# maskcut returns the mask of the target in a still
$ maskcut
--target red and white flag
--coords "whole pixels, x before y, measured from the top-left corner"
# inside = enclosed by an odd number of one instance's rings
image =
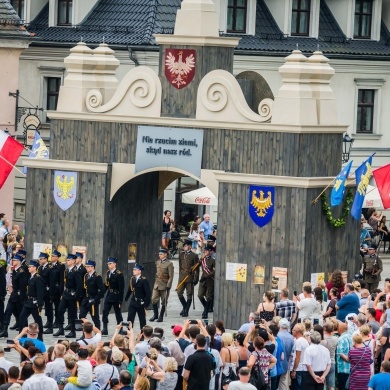
[[[23,145],[18,142],[4,132],[0,130],[0,190],[16,163],[24,148]]]
[[[386,209],[390,208],[390,164],[384,166],[373,171],[373,175],[375,179],[376,185],[381,198],[383,204],[383,208]]]

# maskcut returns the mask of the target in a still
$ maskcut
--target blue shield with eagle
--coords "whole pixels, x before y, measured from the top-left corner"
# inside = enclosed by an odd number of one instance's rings
[[[251,185],[249,188],[249,197],[248,202],[249,214],[251,218],[258,226],[262,227],[269,223],[272,218],[274,213],[275,193],[275,187],[259,186]]]
[[[54,171],[54,188],[53,193],[55,201],[60,208],[65,211],[71,207],[74,203],[76,199],[77,191],[77,172],[61,171]]]

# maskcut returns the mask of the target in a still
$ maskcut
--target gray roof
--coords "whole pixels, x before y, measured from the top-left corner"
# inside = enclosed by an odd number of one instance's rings
[[[108,45],[133,46],[146,46],[157,49],[153,34],[172,34],[177,11],[180,7],[181,0],[99,0],[90,12],[78,26],[66,27],[48,27],[49,4],[47,4],[28,28],[30,32],[35,33],[39,44],[67,44],[71,47],[81,39],[89,45],[99,44],[104,40]],[[319,38],[295,37],[285,36],[279,28],[268,8],[263,0],[257,0],[256,19],[256,31],[254,36],[246,35],[238,35],[241,39],[236,53],[251,54],[285,56],[298,46],[302,52],[313,52],[319,47],[328,57],[369,58],[390,59],[390,33],[382,21],[381,36],[380,41],[347,39],[327,5],[325,0],[321,0],[319,24]]]
[[[28,37],[30,36],[16,12],[13,8],[8,0],[0,0],[0,37],[3,38]]]

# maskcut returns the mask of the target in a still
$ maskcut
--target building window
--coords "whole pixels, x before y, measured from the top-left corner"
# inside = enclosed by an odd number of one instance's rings
[[[354,38],[367,39],[371,39],[371,30],[373,11],[373,4],[372,0],[356,0],[355,5],[354,30]]]
[[[11,4],[14,9],[17,13],[20,19],[23,20],[25,19],[25,0],[11,0]]]
[[[244,33],[246,32],[247,6],[247,0],[229,0],[228,3],[227,27],[227,32]]]
[[[46,80],[46,110],[48,111],[52,110],[52,111],[56,110],[58,101],[60,87],[61,85],[61,78],[53,77],[48,77]],[[51,121],[47,117],[46,122],[47,122]]]
[[[310,20],[310,12],[311,0],[293,0],[292,7],[292,16],[291,31],[291,35],[300,36],[309,36]]]
[[[71,25],[72,23],[72,6],[73,0],[58,0],[58,25]]]
[[[359,89],[358,94],[357,119],[356,129],[356,133],[367,133],[371,134],[374,133],[373,129],[374,117],[375,95],[375,89]]]

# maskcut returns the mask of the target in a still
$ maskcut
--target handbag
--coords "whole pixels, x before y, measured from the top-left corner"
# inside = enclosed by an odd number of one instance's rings
[[[265,383],[265,378],[260,365],[260,361],[258,352],[256,352],[257,356],[256,362],[255,363],[252,368],[249,383],[253,385],[258,390],[266,390],[267,386],[266,381]]]
[[[228,369],[229,369],[227,374],[224,374],[222,370],[221,381],[222,384],[225,379],[229,379],[232,381],[236,381],[239,379],[237,374],[236,373],[233,369],[233,367],[229,366]],[[229,353],[229,359],[231,363],[231,354],[229,348],[227,348]]]

